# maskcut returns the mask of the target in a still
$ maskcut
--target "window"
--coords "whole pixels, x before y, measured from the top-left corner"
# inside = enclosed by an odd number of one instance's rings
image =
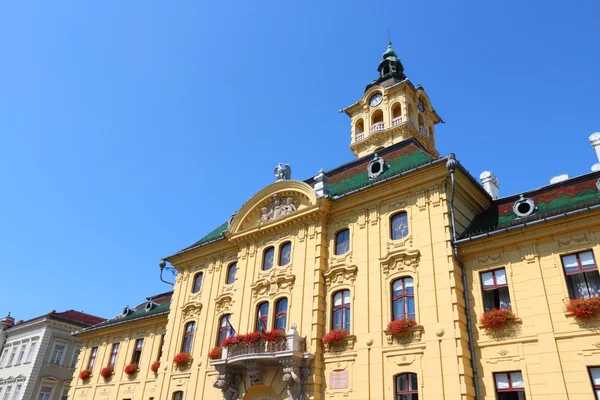
[[[114,343],[112,346],[111,354],[110,357],[109,366],[113,367],[114,368],[118,354],[119,346],[120,348],[120,343]]]
[[[177,391],[173,393],[173,400],[183,400],[183,392],[181,391]]]
[[[10,348],[8,347],[3,350],[2,355],[0,358],[0,366],[1,368],[10,350]]]
[[[592,383],[592,386],[597,400],[600,400],[600,367],[591,367],[593,368],[589,368],[589,372]]]
[[[268,323],[269,303],[264,301],[257,306],[257,313],[256,332],[266,332],[268,329]]]
[[[600,277],[592,250],[579,253],[563,256],[561,256],[564,269],[570,298],[583,298],[596,297],[600,295]]]
[[[286,242],[281,245],[279,255],[279,266],[285,266],[289,264],[291,260],[291,242]]]
[[[407,318],[415,319],[414,287],[412,277],[404,277],[396,280],[392,282],[392,304],[393,320]]]
[[[413,373],[406,373],[395,376],[395,400],[418,400],[418,394],[417,375]]]
[[[2,399],[3,400],[9,400],[9,396],[12,389],[12,386],[10,385],[8,386],[7,386],[6,390]]]
[[[282,298],[277,300],[275,308],[275,329],[286,330],[287,326],[287,318],[288,298]]]
[[[225,314],[220,318],[219,332],[217,346],[221,347],[223,340],[233,334],[232,330],[230,328],[229,317],[230,319],[230,314]]]
[[[31,362],[33,358],[37,344],[37,341],[32,341],[29,350],[26,360],[26,362]]]
[[[494,373],[497,400],[526,400],[524,389],[522,374],[519,370],[515,372],[499,373]]]
[[[336,247],[335,248],[335,254],[337,255],[341,255],[347,253],[349,250],[350,241],[349,240],[349,229],[345,229],[341,231],[340,231],[336,234],[335,243]]]
[[[401,212],[396,214],[391,217],[391,239],[394,240],[402,239],[408,235],[408,220],[406,212]]]
[[[13,360],[17,350],[17,346],[15,345],[14,344],[9,358],[6,366],[8,367],[12,365]]]
[[[274,251],[274,247],[270,247],[266,249],[265,249],[263,257],[263,268],[261,268],[265,271],[270,270],[273,266]]]
[[[80,347],[76,347],[72,358],[70,366],[71,368],[75,368],[77,365],[78,360],[81,350],[81,348]]]
[[[505,268],[501,268],[493,271],[485,272],[481,272],[481,277],[484,305],[485,311],[487,312],[494,308],[498,309],[503,308],[511,308],[511,304],[508,287]]]
[[[233,264],[230,264],[227,271],[226,284],[233,284],[235,280],[235,276],[237,271],[237,264],[235,263],[231,263]]]
[[[20,364],[23,358],[25,352],[26,346],[26,344],[23,344],[21,347],[19,354],[17,358],[16,364]]]
[[[157,356],[157,360],[160,360],[162,356],[163,348],[165,339],[165,335],[163,334],[160,341],[158,354]]]
[[[98,347],[94,347],[91,351],[89,360],[88,364],[88,368],[89,370],[93,370],[98,350]]]
[[[194,280],[192,292],[194,293],[198,293],[201,289],[202,284],[203,274],[204,273],[200,272],[199,273],[195,275]]]
[[[43,386],[40,391],[39,393],[38,400],[49,400],[51,399],[52,389],[54,388],[47,386]]]
[[[333,307],[332,311],[333,319],[333,329],[343,329],[350,332],[350,290],[343,290],[338,292],[333,295]]]
[[[192,322],[187,323],[185,326],[185,331],[182,345],[182,349],[181,351],[186,353],[190,353],[192,352],[192,348],[195,328],[196,323],[192,321]]]
[[[66,347],[66,345],[65,344],[55,343],[50,359],[50,364],[57,365],[61,365]]]
[[[137,339],[135,343],[135,347],[134,350],[132,357],[132,362],[139,364],[141,357],[142,350],[144,342],[144,339]]]
[[[12,400],[19,400],[20,393],[22,386],[21,384],[18,384],[15,389],[15,391],[13,395]]]

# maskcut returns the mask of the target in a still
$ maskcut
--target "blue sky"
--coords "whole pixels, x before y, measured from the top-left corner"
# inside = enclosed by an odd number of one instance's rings
[[[2,255],[2,285],[0,291],[0,312],[24,320],[50,311],[73,308],[106,317],[116,315],[126,304],[137,305],[147,296],[170,289],[158,280],[158,260],[188,245],[222,223],[254,193],[273,181],[272,169],[279,160],[292,164],[293,178],[302,179],[351,160],[349,119],[337,111],[359,99],[367,83],[374,79],[390,28],[393,45],[413,83],[422,83],[446,124],[437,126],[438,149],[443,156],[451,152],[476,176],[484,169],[492,170],[499,178],[503,196],[545,185],[551,176],[566,172],[572,176],[585,174],[596,160],[587,138],[600,128],[599,34],[600,3],[596,1],[560,2],[535,1],[479,2],[368,1],[238,2],[91,1],[79,2],[3,2],[0,6],[0,179],[0,251]]]

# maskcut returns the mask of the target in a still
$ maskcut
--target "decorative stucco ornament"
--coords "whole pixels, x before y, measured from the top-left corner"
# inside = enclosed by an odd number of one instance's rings
[[[291,168],[289,164],[285,164],[281,162],[274,168],[274,173],[276,181],[277,182],[284,180],[290,180],[291,178]]]
[[[273,221],[281,218],[296,212],[300,202],[297,200],[295,200],[291,197],[287,197],[283,199],[277,194],[273,194],[273,200],[270,204],[265,207],[261,207],[261,216],[259,222],[262,223]]]

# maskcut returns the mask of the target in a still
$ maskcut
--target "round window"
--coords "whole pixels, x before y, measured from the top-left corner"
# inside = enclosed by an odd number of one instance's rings
[[[513,206],[513,210],[515,214],[519,217],[526,217],[534,213],[535,209],[535,205],[534,201],[529,198],[525,198],[521,195],[520,199],[515,202]]]

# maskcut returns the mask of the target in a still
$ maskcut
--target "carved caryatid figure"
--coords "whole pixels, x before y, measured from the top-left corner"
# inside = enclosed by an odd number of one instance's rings
[[[289,398],[289,400],[295,400],[300,399],[301,391],[301,380],[299,375],[300,369],[296,366],[289,367],[283,367],[283,380],[286,384]]]
[[[281,218],[291,214],[297,211],[299,205],[299,201],[295,200],[291,197],[288,197],[282,200],[281,196],[274,194],[273,197],[273,201],[267,206],[261,208],[261,216],[259,222],[262,223],[273,221]]]
[[[223,400],[236,400],[239,393],[237,387],[242,378],[238,375],[235,375],[229,372],[227,372],[218,375],[217,379],[212,386],[221,390],[223,394]]]

